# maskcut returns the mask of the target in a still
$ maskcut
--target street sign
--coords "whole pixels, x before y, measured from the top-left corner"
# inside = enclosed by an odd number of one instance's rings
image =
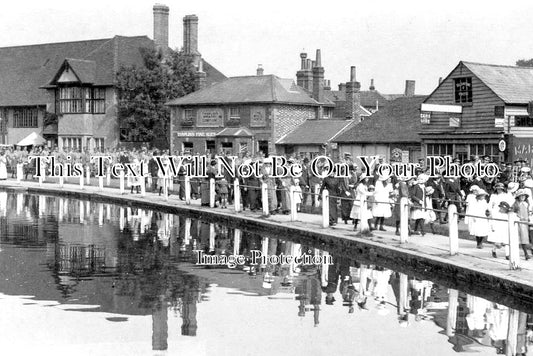
[[[498,144],[498,147],[500,152],[504,152],[506,150],[507,146],[507,144],[505,140],[503,139],[501,139]]]

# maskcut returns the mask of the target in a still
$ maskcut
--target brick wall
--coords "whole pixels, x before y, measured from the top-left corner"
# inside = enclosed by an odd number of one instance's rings
[[[275,105],[272,110],[272,140],[270,141],[269,152],[276,152],[275,142],[285,135],[293,131],[294,129],[305,121],[311,119],[316,119],[317,108],[315,107],[291,105]]]

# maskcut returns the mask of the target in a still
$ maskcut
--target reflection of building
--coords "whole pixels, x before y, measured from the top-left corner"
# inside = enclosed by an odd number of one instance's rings
[[[422,127],[420,132],[424,150],[427,155],[449,155],[456,156],[463,160],[475,155],[487,155],[496,161],[506,159],[526,158],[530,164],[533,159],[531,144],[533,121],[529,104],[533,99],[533,68],[483,64],[461,61],[428,97],[421,106],[421,115]],[[503,145],[499,147],[500,140],[507,139],[507,151]]]

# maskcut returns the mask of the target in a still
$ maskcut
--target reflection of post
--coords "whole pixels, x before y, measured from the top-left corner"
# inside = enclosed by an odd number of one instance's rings
[[[327,251],[323,251],[322,255],[322,259],[321,278],[321,284],[324,288],[327,284],[327,280],[329,269],[329,264],[325,263],[326,262],[327,262],[329,254]],[[361,270],[363,267],[364,266],[361,266]]]
[[[106,218],[108,221],[111,220],[111,206],[110,204],[106,204]]]
[[[91,211],[91,205],[90,201],[86,201],[86,214],[89,218],[90,217]]]
[[[103,226],[104,214],[104,208],[103,204],[99,204],[99,209],[98,222],[99,226]]]
[[[121,207],[119,209],[119,225],[120,231],[123,231],[124,229],[125,224],[124,217],[124,209],[125,208]]]
[[[209,238],[209,250],[210,252],[215,250],[215,227],[214,223],[210,223]]]
[[[406,274],[400,273],[399,288],[400,288],[399,293],[398,314],[402,315],[409,309],[408,306],[408,277]]]
[[[58,210],[58,222],[62,223],[61,222],[63,221],[63,217],[64,201],[62,198],[58,198],[59,207]]]
[[[267,237],[263,237],[262,239],[261,250],[262,256],[267,256],[268,254],[269,238]],[[263,267],[266,265],[262,264],[261,263],[261,267]]]
[[[46,197],[42,195],[40,195],[39,198],[39,216],[41,216],[45,215],[46,207]]]
[[[454,289],[448,289],[449,298],[448,309],[447,323],[446,330],[446,336],[450,337],[454,336],[457,318],[458,296],[458,291]]]
[[[168,346],[167,340],[168,338],[168,309],[165,301],[163,296],[160,296],[160,301],[154,307],[152,311],[152,350],[167,350]]]
[[[16,214],[19,215],[22,213],[23,207],[23,201],[24,197],[22,193],[17,193],[16,204]]]
[[[182,299],[182,311],[181,315],[183,320],[181,330],[181,334],[185,336],[196,336],[197,326],[197,322],[196,318],[197,312],[197,306],[196,304],[198,299],[197,297],[198,291],[193,290],[189,289],[194,287],[192,286],[188,286],[188,289]]]
[[[184,244],[187,245],[190,243],[191,237],[191,227],[192,219],[190,218],[186,218],[185,221],[185,227],[184,240]]]
[[[83,201],[79,201],[79,213],[80,223],[84,223],[85,208],[84,203]]]
[[[509,308],[509,322],[507,338],[506,346],[507,350],[506,351],[506,355],[516,355],[518,351],[517,348],[517,340],[518,332],[519,318],[520,312],[514,309]]]
[[[234,232],[234,239],[233,254],[235,255],[239,255],[242,232],[240,229],[235,229]]]

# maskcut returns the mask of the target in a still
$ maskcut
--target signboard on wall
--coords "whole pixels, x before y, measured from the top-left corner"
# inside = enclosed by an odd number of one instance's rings
[[[531,138],[523,137],[525,138],[519,137],[512,137],[512,139],[509,146],[510,160],[525,159],[529,165],[533,161],[533,143],[531,142]]]
[[[179,131],[175,133],[177,137],[215,137],[216,133],[214,132],[203,132],[183,131]]]
[[[460,127],[461,125],[461,119],[458,117],[450,117],[449,120],[449,126],[452,127]]]
[[[421,123],[424,124],[430,124],[431,114],[430,112],[422,112],[420,115]]]
[[[252,107],[251,109],[250,122],[250,127],[265,127],[266,125],[266,111],[264,107]]]
[[[209,109],[200,109],[198,112],[197,127],[219,127],[223,126],[223,110],[220,108],[211,108]]]

